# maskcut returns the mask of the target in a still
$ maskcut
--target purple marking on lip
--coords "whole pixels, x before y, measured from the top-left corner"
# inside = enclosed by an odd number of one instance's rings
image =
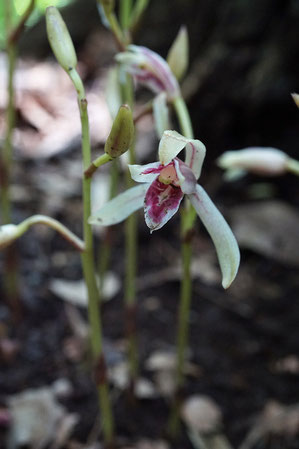
[[[184,195],[180,188],[164,184],[157,178],[151,185],[147,191],[145,197],[145,219],[148,226],[151,230],[155,230],[161,228],[176,212]]]

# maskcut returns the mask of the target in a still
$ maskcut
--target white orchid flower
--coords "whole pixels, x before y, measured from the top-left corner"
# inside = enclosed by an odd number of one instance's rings
[[[222,154],[217,160],[218,166],[226,170],[226,179],[235,179],[249,172],[259,175],[270,176],[276,176],[283,175],[289,171],[299,175],[299,163],[280,150],[272,147],[249,147],[241,150],[229,151]]]
[[[215,246],[223,276],[222,284],[224,288],[228,288],[237,274],[240,258],[239,248],[235,238],[228,224],[202,187],[197,184],[206,152],[204,144],[200,140],[188,139],[174,131],[165,131],[159,145],[159,161],[144,165],[129,165],[132,179],[141,184],[126,191],[107,203],[88,220],[90,224],[109,226],[125,220],[132,212],[144,207],[145,222],[152,232],[164,226],[177,211],[184,196],[187,195],[201,220],[212,238]],[[185,162],[176,157],[184,148],[186,153]]]

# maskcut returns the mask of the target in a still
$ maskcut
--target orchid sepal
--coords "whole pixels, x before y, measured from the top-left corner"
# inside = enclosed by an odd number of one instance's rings
[[[110,226],[121,222],[134,212],[143,207],[145,194],[148,188],[148,184],[141,184],[131,188],[120,194],[108,202],[96,212],[90,216],[88,222],[93,225]]]
[[[161,56],[145,47],[133,45],[129,45],[126,51],[116,55],[116,61],[120,63],[128,73],[132,75],[135,81],[147,87],[155,93],[166,92],[169,99],[171,100],[180,95],[180,89],[177,80],[165,60]]]
[[[196,192],[188,196],[199,217],[203,223],[211,237],[215,246],[222,273],[222,282],[223,288],[227,289],[231,284],[235,278],[238,271],[240,260],[240,254],[238,245],[230,227],[222,215],[203,188],[199,185],[197,185]]]

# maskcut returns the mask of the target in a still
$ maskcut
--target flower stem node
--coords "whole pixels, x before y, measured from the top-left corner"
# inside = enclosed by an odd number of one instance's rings
[[[133,142],[134,136],[134,125],[132,112],[130,108],[126,103],[120,107],[118,112],[115,118],[109,135],[106,142],[104,150],[107,155],[112,159],[119,157],[129,149]]]
[[[46,9],[46,23],[48,39],[53,52],[58,62],[63,69],[67,72],[69,72],[77,66],[77,58],[73,43],[70,35],[66,25],[58,9],[53,6],[51,6]]]

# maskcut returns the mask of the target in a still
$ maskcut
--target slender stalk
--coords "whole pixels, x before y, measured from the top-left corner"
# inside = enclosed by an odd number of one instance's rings
[[[91,163],[85,171],[84,169],[84,174],[85,178],[91,178],[94,172],[101,166],[112,160],[111,156],[105,153],[93,161]]]
[[[6,124],[6,132],[3,149],[0,162],[0,186],[1,206],[2,224],[11,223],[11,205],[10,189],[12,158],[12,143],[13,131],[15,123],[14,92],[14,75],[15,71],[17,50],[16,49],[16,43],[9,40],[9,36],[11,31],[12,19],[12,6],[10,2],[5,2],[5,16],[6,34],[7,38],[6,42],[7,58],[7,93],[8,97],[5,116]],[[17,259],[15,245],[12,245],[5,250],[4,259],[5,267],[4,286],[5,296],[12,309],[15,320],[18,320],[20,309],[18,285]]]
[[[96,380],[102,417],[104,438],[107,445],[111,444],[114,436],[114,425],[109,395],[106,370],[106,365],[103,351],[102,328],[101,316],[99,306],[99,294],[95,274],[94,257],[93,240],[91,227],[88,222],[88,219],[91,214],[91,177],[83,177],[83,234],[85,246],[85,250],[82,254],[82,263],[83,271],[88,293],[88,313],[91,330],[91,347],[94,361],[96,362]],[[69,74],[77,91],[79,109],[80,113],[82,133],[81,141],[82,145],[83,169],[87,170],[91,163],[91,155],[89,129],[89,122],[87,108],[87,102],[83,84],[76,70],[72,69]]]
[[[117,18],[114,12],[109,12],[111,13],[106,13],[106,18],[110,26],[111,31],[114,37],[116,43],[118,47],[121,51],[125,51],[125,43],[124,45],[125,39],[123,33],[123,32],[120,26]]]
[[[188,346],[189,330],[189,320],[192,291],[191,266],[192,254],[192,243],[193,227],[195,216],[194,209],[186,198],[181,215],[181,233],[182,245],[181,249],[182,265],[182,277],[180,291],[180,301],[178,313],[177,348],[176,383],[176,391],[168,425],[168,429],[171,437],[175,438],[179,431],[179,427],[180,423],[179,416],[181,401],[182,390],[185,382],[184,373],[184,369],[185,353]],[[182,133],[188,138],[193,138],[193,130],[188,110],[184,101],[181,97],[175,99],[173,104],[175,109]]]
[[[8,44],[15,43],[19,40],[20,36],[22,33],[26,22],[30,16],[34,9],[35,4],[35,0],[31,0],[31,1],[25,12],[22,17],[18,24],[9,36],[8,40]]]
[[[98,266],[100,281],[100,295],[102,298],[104,280],[106,274],[108,270],[110,260],[111,252],[111,235],[112,231],[111,227],[105,228],[105,236],[102,240],[99,257],[99,268]],[[119,172],[119,167],[118,160],[116,159],[111,162],[110,168],[110,185],[109,200],[115,197],[117,193],[118,186]]]
[[[131,29],[135,29],[137,27],[140,20],[150,0],[136,0],[131,16]]]
[[[34,215],[24,220],[19,226],[18,225],[21,234],[27,231],[32,225],[39,224],[43,224],[53,229],[59,233],[77,249],[78,251],[83,252],[85,249],[85,245],[83,241],[79,238],[65,226],[55,219],[44,215]]]
[[[136,213],[129,216],[125,223],[125,248],[126,260],[125,283],[125,325],[128,344],[128,352],[130,379],[130,392],[133,396],[135,384],[138,374],[138,359],[137,342],[136,303],[136,284],[137,262],[137,217]],[[123,101],[127,103],[133,111],[133,90],[132,79],[130,75],[127,75],[125,84],[122,91]],[[129,150],[129,164],[135,164],[135,146],[133,142]],[[127,188],[133,187],[134,183],[128,171],[127,172]]]
[[[182,134],[186,137],[191,139],[194,138],[192,125],[188,109],[184,100],[181,96],[174,98],[173,104],[179,123],[181,130]]]
[[[132,0],[122,0],[120,3],[120,21],[122,29],[125,31],[129,29],[131,15],[132,7]]]

